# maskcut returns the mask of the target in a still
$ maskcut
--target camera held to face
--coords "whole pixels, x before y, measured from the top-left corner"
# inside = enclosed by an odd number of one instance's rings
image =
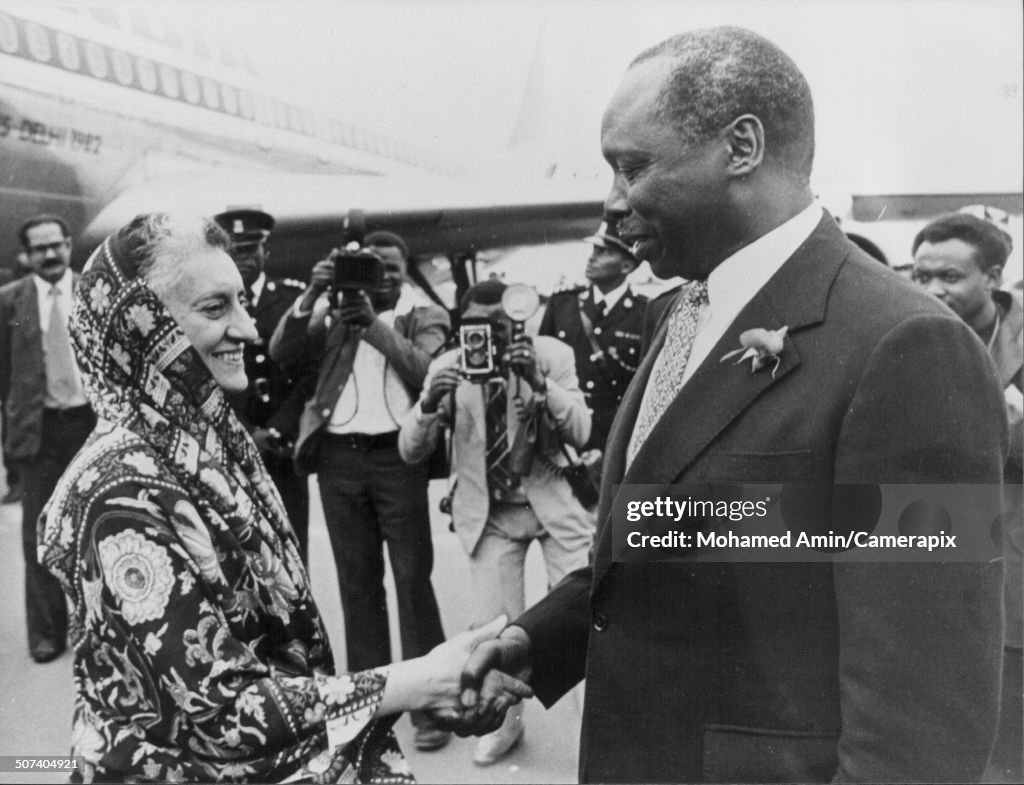
[[[499,361],[500,353],[492,325],[487,319],[464,319],[459,329],[458,349],[459,371],[464,378],[472,382],[482,382],[500,375]]]
[[[344,292],[363,290],[372,295],[383,288],[384,280],[384,266],[380,258],[373,253],[360,247],[355,243],[351,243],[342,251],[334,251],[329,258],[334,264],[334,276],[333,289],[339,300]]]

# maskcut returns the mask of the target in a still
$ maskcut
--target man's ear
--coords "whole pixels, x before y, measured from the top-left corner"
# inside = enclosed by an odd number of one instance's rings
[[[765,146],[765,137],[763,125],[757,116],[746,114],[735,119],[727,129],[727,141],[730,147],[728,166],[730,174],[737,177],[745,177],[754,173],[760,166],[764,158]]]
[[[988,285],[988,290],[993,291],[1000,288],[1002,285],[1002,267],[997,266],[993,266],[985,272],[986,281]]]

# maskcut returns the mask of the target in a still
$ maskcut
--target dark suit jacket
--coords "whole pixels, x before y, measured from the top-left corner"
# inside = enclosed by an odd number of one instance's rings
[[[270,342],[270,356],[288,372],[304,367],[311,359],[319,360],[319,371],[314,393],[306,403],[300,419],[296,451],[296,466],[303,473],[315,471],[314,462],[318,441],[350,376],[359,341],[366,341],[380,351],[395,370],[413,399],[420,393],[432,358],[439,353],[448,337],[450,322],[447,312],[436,305],[414,307],[410,312],[396,317],[393,330],[377,319],[368,329],[351,329],[338,320],[327,329],[309,316],[297,317],[289,311],[278,325]]]
[[[36,457],[40,448],[43,412],[46,396],[46,380],[37,292],[33,275],[27,275],[0,288],[0,399],[5,407],[4,434],[4,449],[6,457],[13,460],[30,460]],[[73,285],[77,286],[78,274],[73,277]]]
[[[813,481],[843,483],[999,483],[1006,449],[1004,406],[983,347],[972,331],[938,302],[855,249],[826,214],[814,232],[743,310],[667,411],[626,472],[624,456],[644,390],[666,331],[661,327],[615,419],[605,465],[593,566],[572,574],[517,622],[531,635],[534,651],[533,685],[544,703],[552,703],[585,673],[587,679],[579,771],[583,781],[964,781],[980,777],[994,736],[1000,660],[1000,577],[998,565],[774,563],[612,563],[610,510],[619,484]],[[746,329],[790,329],[777,374],[719,361]],[[988,527],[988,520],[958,523]]]

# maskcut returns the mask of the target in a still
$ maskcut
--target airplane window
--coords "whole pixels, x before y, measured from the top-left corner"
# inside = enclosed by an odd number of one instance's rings
[[[56,37],[58,54],[63,67],[69,70],[78,71],[81,66],[81,58],[77,42],[75,38],[69,34],[61,32]]]
[[[159,69],[162,89],[164,94],[171,98],[177,98],[181,92],[176,70],[172,67],[166,64],[161,64]]]
[[[222,102],[225,109],[228,113],[234,115],[238,113],[238,102],[237,95],[233,87],[225,84],[221,85]]]
[[[158,85],[158,80],[155,66],[153,62],[146,58],[138,57],[136,63],[140,84],[148,92],[155,92]]]
[[[252,96],[249,91],[243,90],[239,90],[239,100],[241,115],[247,119],[252,120],[255,114]]]
[[[25,30],[27,38],[29,51],[34,59],[44,62],[49,62],[52,56],[52,52],[49,38],[45,29],[38,24],[29,22],[25,26]]]
[[[229,44],[224,41],[219,41],[220,57],[220,62],[224,65],[230,67],[235,67],[237,63],[234,52],[229,48]]]
[[[182,72],[181,78],[184,94],[187,101],[192,104],[197,104],[200,99],[200,89],[197,77],[190,72]]]
[[[203,96],[204,102],[210,109],[218,109],[220,104],[218,87],[216,82],[212,79],[208,77],[204,77],[202,81]]]
[[[298,132],[302,132],[302,120],[300,111],[294,106],[288,106],[287,109],[288,110],[289,126],[292,131]]]
[[[250,74],[258,76],[259,72],[252,60],[246,51],[240,50],[239,54],[245,68]]]
[[[0,49],[9,54],[15,54],[18,50],[18,39],[17,26],[14,20],[8,14],[0,14]]]
[[[93,76],[102,79],[107,78],[109,71],[109,67],[105,48],[99,44],[93,41],[86,41],[85,46],[86,58],[89,69]]]
[[[133,80],[133,69],[131,59],[124,51],[118,50],[113,50],[112,54],[113,68],[115,76],[121,84],[127,86],[131,84]]]

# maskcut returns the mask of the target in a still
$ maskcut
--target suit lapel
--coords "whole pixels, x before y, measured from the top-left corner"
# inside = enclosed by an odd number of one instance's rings
[[[799,367],[801,361],[793,336],[823,320],[829,289],[850,248],[848,242],[827,212],[812,234],[742,310],[662,416],[630,466],[625,468],[625,454],[651,371],[664,342],[668,318],[663,319],[650,348],[624,398],[610,436],[602,484],[599,517],[601,523],[595,568],[606,569],[611,552],[611,528],[609,517],[617,490],[615,484],[661,484],[674,482],[734,419],[754,403],[761,395]],[[736,366],[732,361],[720,362],[722,355],[739,347],[739,334],[752,328],[778,329],[786,325],[789,329],[778,368],[773,377],[770,365],[753,374],[748,361]],[[685,289],[666,307],[665,314],[671,313]]]
[[[19,287],[15,309],[17,319],[22,326],[22,333],[24,340],[28,342],[41,335],[41,330],[37,291],[32,274],[24,277],[24,283]]]

